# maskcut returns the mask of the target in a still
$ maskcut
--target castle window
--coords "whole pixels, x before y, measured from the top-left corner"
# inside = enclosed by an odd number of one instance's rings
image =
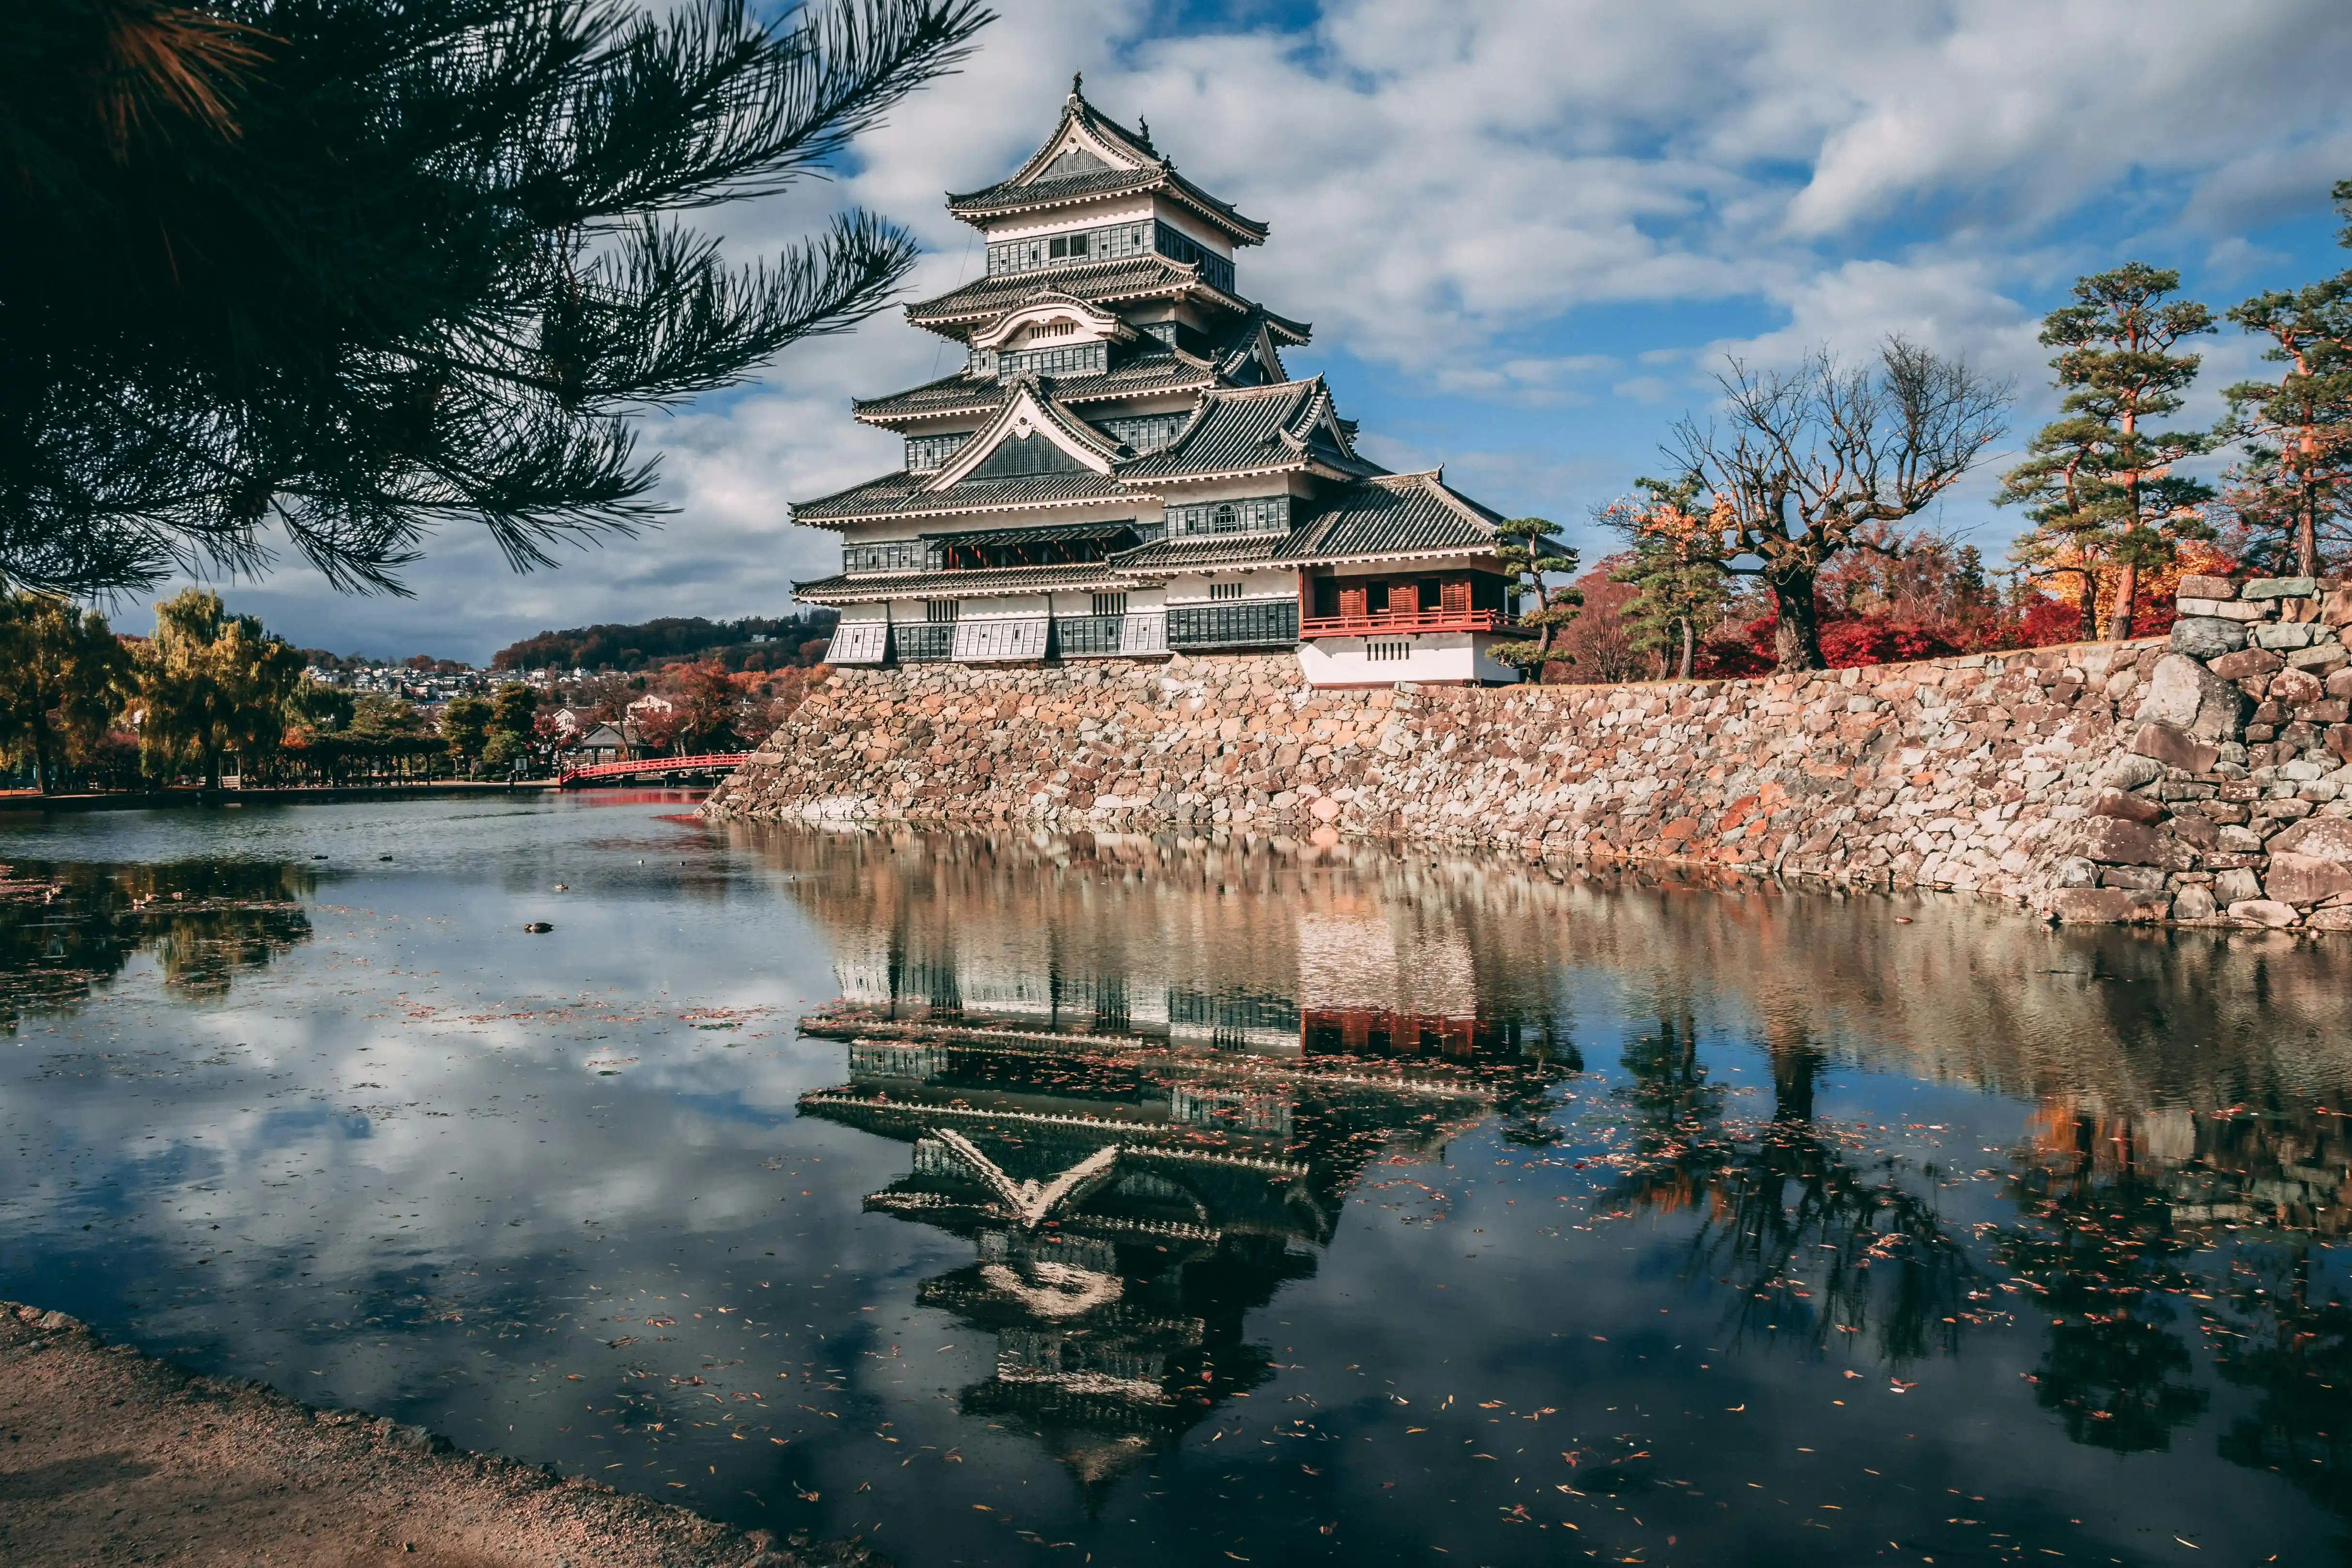
[[[1223,534],[1281,533],[1290,529],[1290,497],[1277,496],[1233,501],[1167,507],[1166,517],[1170,534],[1174,537]]]
[[[1091,594],[1091,613],[1097,617],[1123,616],[1127,612],[1128,594],[1121,592],[1106,592]]]
[[[1098,422],[1098,427],[1115,439],[1125,443],[1138,454],[1150,453],[1165,446],[1181,431],[1191,417],[1188,412],[1172,413],[1108,419]]]
[[[1371,662],[1390,662],[1409,660],[1412,651],[1412,643],[1408,641],[1384,640],[1369,640],[1366,644],[1366,658]]]
[[[906,438],[906,469],[910,473],[936,472],[969,437],[969,432],[947,434],[911,435]]]
[[[1210,584],[1210,597],[1212,601],[1236,601],[1242,597],[1244,585],[1240,581],[1229,582],[1217,582]]]
[[[1147,221],[1097,227],[1074,233],[994,243],[987,246],[987,272],[990,277],[1032,271],[1049,267],[1117,259],[1150,254],[1155,247],[1155,225]]]
[[[843,571],[851,574],[918,570],[922,564],[922,544],[919,539],[845,546],[843,549]]]
[[[923,601],[925,622],[933,624],[952,624],[958,621],[960,601],[955,600],[928,600]]]

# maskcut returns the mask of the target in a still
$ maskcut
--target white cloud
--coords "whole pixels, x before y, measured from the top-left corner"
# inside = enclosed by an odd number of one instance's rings
[[[2011,374],[2036,398],[2046,355],[2032,340],[2041,303],[2076,272],[2122,260],[2118,243],[2207,256],[2249,291],[2276,270],[2232,232],[2321,206],[2328,181],[2352,171],[2338,85],[2352,70],[2352,34],[2338,0],[1804,0],[1762,7],[1748,0],[1335,0],[1303,31],[1255,26],[1161,37],[1149,0],[1008,0],[967,69],[902,104],[837,182],[706,217],[745,258],[776,247],[845,201],[869,205],[911,225],[929,246],[919,297],[977,273],[976,236],[944,213],[941,193],[1000,179],[1047,131],[1074,68],[1104,110],[1130,121],[1140,113],[1185,172],[1276,227],[1271,244],[1241,258],[1243,289],[1318,326],[1318,345],[1391,365],[1441,396],[1536,405],[1596,398],[1618,364],[1654,368],[1609,388],[1633,470],[1680,397],[1700,402],[1718,350],[1778,361],[1822,342],[1854,350],[1898,329]],[[665,613],[736,613],[779,604],[790,580],[826,567],[831,539],[782,525],[784,502],[850,483],[890,461],[888,440],[849,421],[846,399],[909,385],[946,364],[937,342],[890,314],[847,337],[788,352],[761,387],[646,428],[682,514],[668,529],[535,579],[508,579],[478,546],[453,542],[415,576],[425,598],[408,608],[338,606],[299,575],[269,585],[289,613],[354,628],[390,649],[446,635],[475,655],[541,625]],[[1725,322],[1743,314],[1779,324],[1744,336]]]

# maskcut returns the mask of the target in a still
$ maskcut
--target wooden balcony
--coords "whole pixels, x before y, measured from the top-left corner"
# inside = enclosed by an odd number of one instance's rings
[[[1501,611],[1435,606],[1423,610],[1400,610],[1307,617],[1301,622],[1301,640],[1346,636],[1387,636],[1433,632],[1493,632],[1511,628],[1512,617]]]

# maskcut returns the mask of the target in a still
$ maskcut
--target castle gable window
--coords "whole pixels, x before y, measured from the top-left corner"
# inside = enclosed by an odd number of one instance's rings
[[[1291,527],[1290,497],[1285,495],[1230,501],[1171,506],[1165,510],[1170,537],[1278,533],[1286,532]]]

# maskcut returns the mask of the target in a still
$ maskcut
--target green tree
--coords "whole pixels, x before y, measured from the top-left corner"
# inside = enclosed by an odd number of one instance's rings
[[[2173,472],[2179,460],[2210,449],[2211,438],[2200,432],[2156,430],[2147,423],[2178,410],[2200,365],[2200,356],[2175,351],[2182,339],[2215,330],[2210,311],[2198,302],[2170,298],[2179,285],[2178,272],[2134,263],[2077,279],[2074,302],[2048,314],[2039,340],[2055,349],[2053,384],[2067,390],[2061,418],[2043,427],[2030,445],[2028,459],[2005,473],[1997,505],[2022,505],[2036,528],[2019,543],[2019,555],[2032,570],[2077,573],[2084,584],[2081,628],[2084,641],[2096,639],[2096,578],[2104,568],[2114,572],[2108,639],[2128,638],[2137,608],[2140,574],[2177,559],[2179,543],[2213,533],[2196,508],[2213,495],[2210,486]]]
[[[1815,587],[1823,566],[1850,549],[1894,549],[1887,528],[1924,510],[1961,478],[2003,430],[2011,388],[1952,358],[1893,337],[1870,366],[1845,366],[1822,350],[1790,371],[1757,372],[1735,360],[1719,378],[1728,429],[1683,419],[1666,453],[1720,531],[1711,559],[1733,575],[1759,578],[1770,591],[1776,604],[1775,658],[1780,671],[1824,669]]]
[[[355,697],[349,690],[317,681],[305,673],[289,701],[289,716],[319,734],[331,734],[345,729],[352,723],[355,710]]]
[[[229,614],[217,593],[190,588],[156,606],[157,631],[135,661],[140,706],[142,747],[157,772],[169,777],[193,762],[208,788],[218,788],[224,756],[253,760],[276,748],[282,737],[289,705],[302,678],[304,663],[298,650],[265,632],[257,617]]]
[[[818,175],[902,96],[954,66],[990,16],[975,0],[831,0],[763,22],[740,0],[53,0],[12,8],[9,48],[0,52],[0,230],[40,240],[0,247],[0,580],[77,592],[149,585],[180,563],[257,570],[280,538],[341,588],[392,591],[433,529],[478,520],[518,570],[550,564],[554,543],[637,528],[658,517],[655,465],[635,450],[636,415],[739,381],[794,340],[845,329],[887,303],[919,256],[905,231],[861,211],[756,266],[732,266],[683,215]]]
[[[2264,357],[2287,367],[2275,382],[2243,382],[2226,390],[2231,411],[2216,433],[2217,440],[2242,443],[2242,455],[2225,476],[2225,497],[2247,536],[2248,554],[2256,568],[2316,577],[2325,568],[2328,546],[2352,546],[2352,269],[2294,291],[2266,291],[2228,311],[2228,319],[2247,330],[2273,340]],[[2338,214],[2352,221],[2352,181],[2344,181],[2333,192]],[[2352,246],[2352,223],[2340,233],[2343,244]]]
[[[1574,573],[1580,554],[1553,537],[1554,525],[1545,518],[1529,517],[1511,519],[1497,526],[1496,557],[1513,577],[1511,597],[1518,610],[1517,625],[1534,635],[1493,647],[1494,658],[1516,667],[1539,683],[1546,664],[1568,656],[1555,647],[1556,638],[1581,610],[1582,594],[1570,584],[1546,584],[1546,577]]]
[[[528,766],[533,758],[536,715],[541,695],[532,686],[519,682],[503,685],[493,694],[492,711],[482,755],[483,768],[494,774],[509,774],[519,766]]]
[[[1699,486],[1688,476],[1675,483],[1643,476],[1634,482],[1643,499],[1621,501],[1602,510],[1601,520],[1624,533],[1631,542],[1633,559],[1613,574],[1615,580],[1635,588],[1635,594],[1621,611],[1638,651],[1659,657],[1676,679],[1691,679],[1701,626],[1719,621],[1732,596],[1720,559],[1723,537],[1709,515],[1695,510]]]
[[[458,696],[450,700],[444,708],[440,724],[441,733],[461,765],[469,768],[479,758],[488,738],[493,710],[491,704],[478,697]]]
[[[130,655],[101,615],[43,596],[18,594],[0,600],[0,750],[14,758],[30,757],[40,792],[54,793],[61,764],[85,760],[119,716],[129,691]]]

